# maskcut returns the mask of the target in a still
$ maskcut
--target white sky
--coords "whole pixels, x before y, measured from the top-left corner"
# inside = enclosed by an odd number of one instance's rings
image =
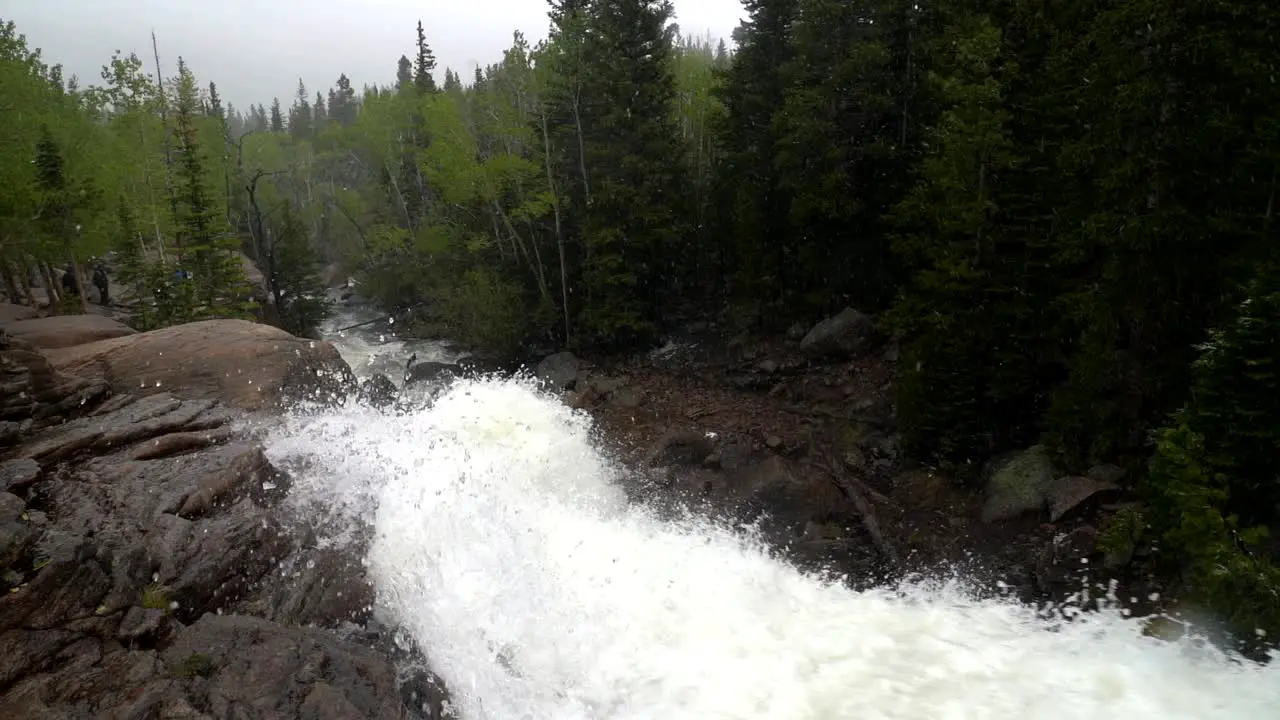
[[[513,30],[520,29],[532,45],[547,35],[547,0],[151,0],[0,0],[0,21],[13,20],[30,46],[42,48],[46,63],[63,63],[66,75],[79,75],[82,85],[99,84],[101,66],[108,63],[113,50],[136,51],[153,71],[150,30],[156,31],[165,76],[174,74],[177,56],[182,55],[202,85],[214,80],[224,98],[243,110],[250,102],[268,104],[275,95],[288,107],[301,75],[313,96],[316,89],[327,91],[341,73],[346,73],[357,90],[366,83],[392,84],[399,55],[412,55],[417,20],[421,19],[438,62],[437,79],[442,81],[445,66],[456,69],[468,83],[476,65],[496,62],[510,42]],[[678,22],[685,33],[703,34],[709,32],[731,44],[730,34],[744,14],[739,0],[674,0]]]

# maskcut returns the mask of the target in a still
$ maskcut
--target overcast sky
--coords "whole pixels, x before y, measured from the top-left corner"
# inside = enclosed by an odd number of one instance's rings
[[[365,83],[391,84],[400,54],[412,55],[417,20],[421,19],[438,62],[437,77],[442,80],[445,66],[454,67],[468,82],[476,65],[498,61],[514,30],[521,29],[531,44],[547,36],[546,0],[217,0],[0,0],[0,20],[13,20],[32,46],[43,48],[46,63],[63,63],[67,76],[78,74],[83,84],[100,84],[100,70],[115,49],[137,52],[152,70],[150,30],[156,30],[165,76],[174,74],[177,56],[182,54],[202,85],[215,80],[224,99],[241,108],[279,96],[287,107],[301,75],[312,92],[329,89],[340,73],[346,73],[358,90]],[[685,33],[710,33],[727,41],[743,14],[740,0],[674,0],[678,22]]]

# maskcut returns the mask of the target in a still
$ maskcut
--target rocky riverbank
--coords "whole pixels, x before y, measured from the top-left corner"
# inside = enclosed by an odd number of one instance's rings
[[[860,586],[914,575],[949,576],[957,571],[984,591],[1012,593],[1031,602],[1060,602],[1084,588],[1118,582],[1120,601],[1143,613],[1169,609],[1162,587],[1146,573],[1133,548],[1115,547],[1102,540],[1115,516],[1134,506],[1120,491],[1121,469],[1102,465],[1079,477],[1058,471],[1042,446],[1006,455],[988,464],[981,485],[964,485],[936,469],[911,464],[901,455],[892,394],[898,353],[890,339],[877,337],[867,316],[848,310],[811,328],[794,327],[786,336],[755,338],[701,324],[648,355],[591,362],[564,353],[544,360],[537,371],[573,405],[591,410],[619,456],[646,472],[646,481],[634,490],[640,496],[737,510],[739,520],[770,514],[763,527],[774,542],[803,566],[836,570]]]
[[[279,510],[290,479],[272,467],[243,424],[251,412],[269,412],[299,396],[336,400],[352,387],[350,372],[330,345],[293,338],[273,328],[234,321],[214,321],[137,334],[126,329],[69,345],[65,339],[87,320],[51,318],[6,321],[0,334],[0,565],[6,592],[0,598],[0,704],[6,716],[29,718],[94,717],[390,718],[439,716],[445,696],[430,675],[398,673],[393,642],[368,618],[373,595],[360,570],[359,551],[316,550],[304,527]]]

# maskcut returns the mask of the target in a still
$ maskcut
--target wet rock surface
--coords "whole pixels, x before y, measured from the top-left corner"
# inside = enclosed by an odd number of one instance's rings
[[[107,383],[115,392],[142,395],[168,393],[187,399],[216,399],[231,407],[249,411],[273,409],[292,401],[343,397],[355,387],[354,377],[330,343],[297,338],[278,328],[240,320],[208,320],[53,350],[48,353],[52,366],[59,372]]]
[[[0,320],[0,324],[12,336],[26,341],[35,347],[43,350],[71,347],[97,341],[134,335],[137,331],[118,321],[95,313],[37,317],[7,322]]]
[[[355,629],[366,622],[373,598],[356,551],[322,550],[279,508],[290,479],[272,467],[260,447],[238,426],[243,410],[224,404],[216,382],[184,397],[161,390],[140,395],[114,392],[110,381],[58,373],[29,343],[0,335],[0,417],[19,428],[0,449],[0,679],[0,705],[6,718],[388,718],[437,716],[446,695],[434,678],[400,680],[384,633]]]

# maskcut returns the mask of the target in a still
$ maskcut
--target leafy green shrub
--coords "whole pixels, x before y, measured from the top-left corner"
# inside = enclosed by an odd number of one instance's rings
[[[528,334],[535,318],[535,309],[526,302],[522,288],[493,269],[480,267],[465,272],[439,300],[446,320],[458,335],[458,339],[475,347],[484,353],[500,357],[509,357],[515,354]]]

